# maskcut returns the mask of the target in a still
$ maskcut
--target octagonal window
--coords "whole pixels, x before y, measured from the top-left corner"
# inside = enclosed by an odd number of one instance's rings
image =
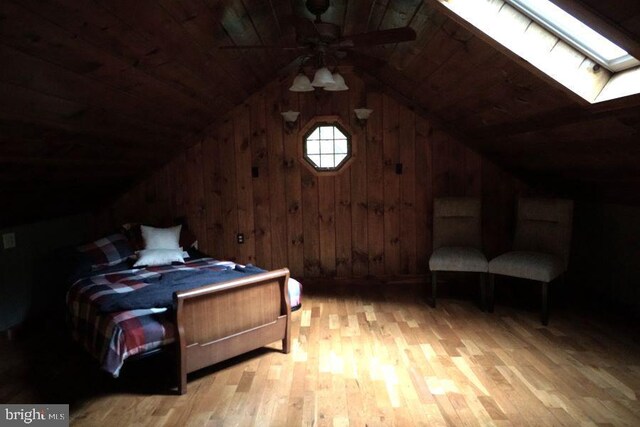
[[[351,147],[351,138],[348,132],[343,129],[338,123],[318,123],[305,134],[304,139],[303,155],[305,160],[318,171],[333,171],[337,170],[344,165],[351,156],[352,152]]]

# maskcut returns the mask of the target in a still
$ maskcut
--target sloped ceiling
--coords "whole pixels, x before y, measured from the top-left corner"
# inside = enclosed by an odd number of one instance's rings
[[[0,2],[0,192],[3,203],[0,226],[85,209],[120,192],[133,181],[164,162],[220,116],[282,72],[296,58],[294,53],[219,50],[222,45],[291,43],[295,36],[289,16],[306,14],[302,0],[98,0],[94,2],[75,0],[7,0]],[[637,189],[640,182],[640,100],[587,107],[519,65],[442,14],[434,0],[335,0],[323,19],[342,25],[346,34],[410,25],[419,33],[416,42],[381,47],[362,52],[383,60],[371,65],[347,58],[375,83],[385,87],[458,134],[461,139],[523,176],[565,187],[582,195],[632,203],[640,201]],[[582,1],[587,5],[636,39],[640,39],[640,3],[635,0]]]

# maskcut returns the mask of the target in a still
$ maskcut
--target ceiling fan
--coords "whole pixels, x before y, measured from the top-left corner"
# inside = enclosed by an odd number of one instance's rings
[[[349,54],[366,59],[366,55],[359,53],[356,49],[388,44],[393,44],[416,40],[416,32],[410,27],[395,28],[350,35],[342,35],[342,28],[336,24],[323,21],[321,17],[330,7],[330,0],[306,0],[305,5],[308,11],[315,16],[314,20],[296,16],[291,17],[291,23],[295,26],[296,40],[296,45],[258,45],[222,46],[221,49],[276,49],[300,52],[301,68],[310,60],[314,60],[317,71],[313,83],[302,82],[298,87],[295,81],[292,87],[293,91],[308,91],[313,90],[312,86],[323,87],[327,90],[346,90],[343,79],[338,75],[342,82],[336,86],[336,82],[330,78],[331,74],[326,68],[325,61],[327,57],[336,59],[343,58]],[[324,74],[324,78],[319,78],[318,73]]]

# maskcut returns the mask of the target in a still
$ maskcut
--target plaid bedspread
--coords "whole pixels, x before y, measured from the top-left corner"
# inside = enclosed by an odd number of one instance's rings
[[[208,258],[187,261],[184,265],[173,265],[140,269],[132,269],[93,275],[76,281],[67,293],[67,300],[73,337],[94,357],[98,360],[104,370],[117,377],[126,358],[163,346],[174,341],[173,319],[167,308],[142,309],[108,313],[99,312],[95,303],[100,297],[115,293],[126,293],[148,286],[154,286],[146,281],[164,273],[182,270],[205,269],[216,271],[235,267],[236,263]],[[300,303],[301,285],[296,280],[289,280],[289,291],[291,306],[296,308]]]

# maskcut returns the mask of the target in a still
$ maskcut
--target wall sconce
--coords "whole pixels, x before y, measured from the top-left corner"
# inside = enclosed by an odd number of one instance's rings
[[[360,126],[364,126],[373,111],[374,110],[366,108],[362,107],[364,108],[357,108],[353,110],[360,125]]]
[[[282,112],[281,114],[288,129],[291,130],[293,129],[300,113],[300,112],[289,110],[290,111]]]

